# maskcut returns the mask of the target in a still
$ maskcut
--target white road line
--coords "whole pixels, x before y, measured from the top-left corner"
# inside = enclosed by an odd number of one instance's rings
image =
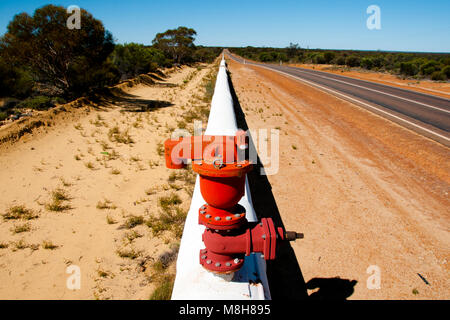
[[[334,74],[334,75],[351,80],[356,80],[370,84],[375,84],[391,88],[393,88],[405,91],[411,93],[415,94],[413,93],[424,95],[433,98],[437,98],[445,100],[449,102],[450,102],[450,99],[447,98],[442,96],[438,96],[431,94],[419,91],[415,91],[407,88],[392,86],[388,84],[380,83],[362,79],[358,78],[354,78],[347,76]],[[316,74],[329,75],[334,73],[327,72],[318,70],[314,70],[313,74],[318,73]],[[423,89],[448,95],[450,95],[445,92],[434,90],[427,88],[421,88]],[[301,71],[306,71],[302,69],[304,68],[298,67],[292,67],[290,68],[301,69]]]
[[[383,113],[403,122],[425,131],[447,141],[450,141],[450,138],[442,135],[426,128],[404,119],[383,110],[370,105],[357,99],[351,97],[336,91],[322,86],[301,78],[296,76],[294,76],[279,70],[270,68],[260,65],[257,66],[273,71],[278,72],[285,75],[295,79],[306,83],[312,86],[317,87],[323,90],[331,92],[336,95],[342,96],[348,99],[364,105],[379,112]]]
[[[320,77],[326,79],[334,81],[339,82],[356,87],[382,94],[386,95],[400,99],[417,104],[430,108],[438,110],[450,114],[450,110],[446,110],[438,107],[433,106],[420,102],[388,93],[374,89],[354,84],[348,82],[325,76],[297,69],[295,71],[301,72],[307,74]]]

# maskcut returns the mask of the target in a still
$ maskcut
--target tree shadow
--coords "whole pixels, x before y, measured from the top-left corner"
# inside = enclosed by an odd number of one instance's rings
[[[289,242],[283,240],[277,248],[277,259],[267,261],[267,274],[272,300],[280,300],[285,299],[289,300],[318,299],[344,299],[353,293],[353,287],[356,283],[356,280],[350,280],[335,278],[317,278],[313,279],[306,284],[295,253]],[[260,172],[264,168],[258,156],[254,169],[247,174],[253,205],[259,219],[266,217],[271,217],[277,226],[284,227],[272,190],[271,185],[266,175],[261,175]],[[233,100],[238,128],[245,130],[249,129],[245,117],[229,75],[228,79],[230,90]],[[319,290],[308,296],[307,289],[319,288]]]
[[[121,89],[117,88],[104,88],[104,89],[95,93],[95,95],[89,97],[89,100],[93,102],[97,105],[101,107],[108,108],[113,106],[117,106],[121,107],[123,111],[130,112],[149,112],[158,109],[173,106],[172,102],[161,100],[143,99],[135,95],[126,92]]]

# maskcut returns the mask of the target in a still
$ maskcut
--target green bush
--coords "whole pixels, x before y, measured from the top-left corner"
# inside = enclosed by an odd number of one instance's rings
[[[446,76],[443,72],[437,71],[436,71],[431,74],[431,79],[437,81],[444,81],[446,80]]]
[[[34,96],[36,97],[31,97],[26,99],[17,105],[17,107],[22,108],[26,108],[36,110],[47,110],[50,108],[54,107],[56,104],[64,101],[59,98],[55,98],[44,96]]]
[[[373,63],[372,59],[368,58],[363,58],[360,63],[361,67],[366,68],[364,69],[369,69],[369,70],[373,68],[374,63]]]
[[[348,65],[350,67],[356,67],[360,65],[360,59],[356,56],[350,56],[346,58],[346,65]]]
[[[433,61],[428,61],[424,63],[420,66],[420,72],[424,75],[431,75],[433,72],[438,71],[439,67],[438,65],[439,65],[437,61],[431,60]]]
[[[330,63],[335,57],[335,53],[333,52],[325,52],[323,56],[324,56],[325,62],[326,64],[330,64]]]
[[[166,59],[163,52],[157,49],[145,46],[141,44],[133,43],[121,45],[116,45],[115,49],[111,56],[112,58],[112,63],[116,66],[120,73],[122,79],[126,79],[134,77],[140,74],[157,71],[158,66],[166,65]]]
[[[343,56],[339,56],[336,60],[336,64],[339,65],[345,65],[345,58]]]
[[[8,115],[6,112],[0,112],[0,121],[2,121],[6,119],[7,119]]]
[[[29,72],[19,68],[13,66],[4,61],[0,55],[0,96],[17,97],[25,97],[31,94],[33,87],[33,80]]]
[[[419,68],[416,63],[412,62],[401,62],[400,65],[400,73],[403,74],[410,76],[414,76],[415,75],[419,72]]]
[[[450,79],[450,65],[445,66],[442,70],[442,73],[446,75],[445,76],[449,79]]]
[[[317,64],[325,64],[326,62],[326,60],[323,54],[318,54],[313,57],[313,62]]]

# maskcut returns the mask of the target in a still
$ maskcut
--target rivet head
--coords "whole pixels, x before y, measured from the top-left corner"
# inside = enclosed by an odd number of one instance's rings
[[[201,210],[200,212],[201,214],[205,214],[207,212],[205,210]]]
[[[205,259],[208,257],[206,255],[201,255],[203,256],[200,258]]]
[[[221,265],[218,261],[215,265],[216,267],[220,267]]]
[[[262,239],[266,239],[266,235],[264,233],[262,236]]]
[[[232,264],[228,262],[226,264],[227,267],[230,267]]]
[[[211,215],[208,214],[204,216],[207,218],[211,218]]]
[[[232,261],[236,264],[240,263],[240,260],[241,259],[237,258]]]
[[[206,206],[204,205],[200,208],[203,210],[207,209],[206,208]]]
[[[207,264],[211,264],[213,262],[211,260],[207,260],[206,262]]]
[[[227,215],[226,220],[228,220],[228,221],[232,219],[229,215],[228,217]]]
[[[215,217],[216,222],[217,221],[221,220],[221,218],[217,216],[218,217]]]
[[[242,165],[241,164],[237,164],[236,167],[242,167]]]
[[[235,217],[240,217],[242,215],[239,214],[235,214]]]

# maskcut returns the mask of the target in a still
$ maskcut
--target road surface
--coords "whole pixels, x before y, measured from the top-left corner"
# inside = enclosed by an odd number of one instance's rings
[[[349,101],[387,118],[403,126],[413,130],[450,147],[450,100],[445,98],[412,91],[377,83],[319,71],[288,66],[256,63],[237,57],[226,52],[229,57],[237,62],[254,65],[269,69],[296,79]]]

